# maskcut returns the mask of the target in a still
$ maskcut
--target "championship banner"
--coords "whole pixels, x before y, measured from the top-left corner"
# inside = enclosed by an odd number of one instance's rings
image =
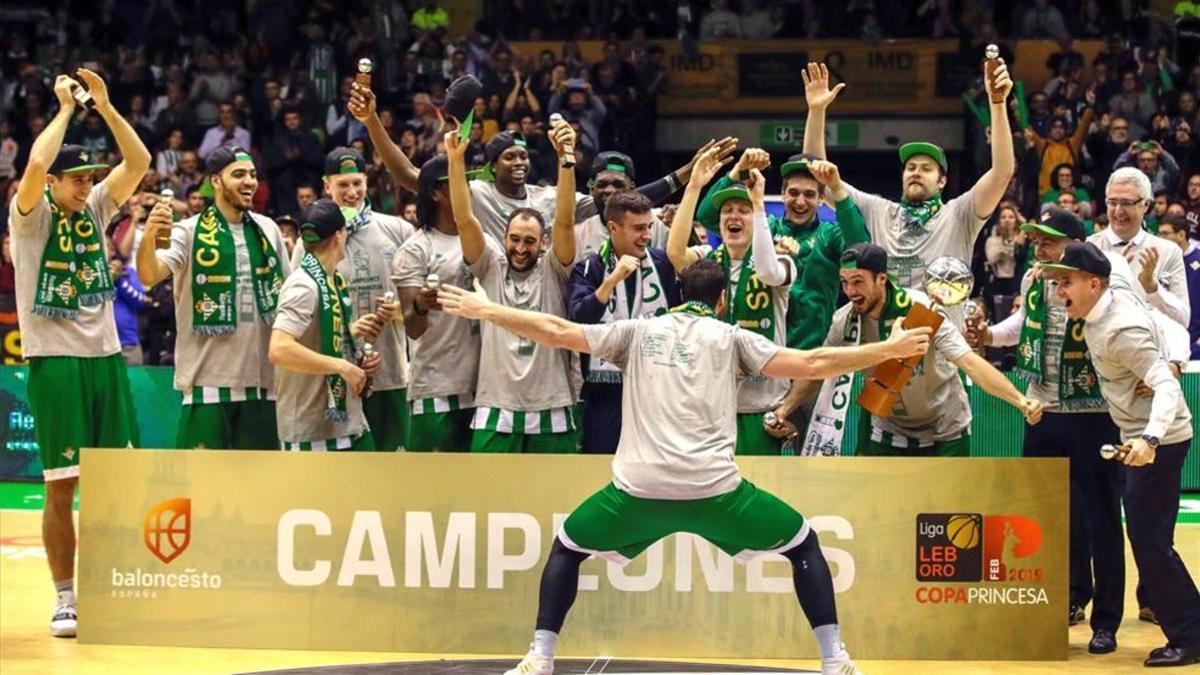
[[[556,531],[569,510],[610,481],[610,457],[573,456],[98,450],[82,452],[79,588],[80,642],[211,647],[515,654],[526,649],[534,622],[541,569]],[[818,533],[832,571],[842,635],[860,659],[940,659],[1059,660],[1067,658],[1068,472],[1066,459],[749,458],[738,461],[746,477],[795,506]],[[583,564],[579,594],[559,647],[562,655],[758,658],[815,658],[820,653],[794,594],[789,563],[777,555],[742,566],[693,535],[675,535],[658,543],[626,568],[596,558]]]

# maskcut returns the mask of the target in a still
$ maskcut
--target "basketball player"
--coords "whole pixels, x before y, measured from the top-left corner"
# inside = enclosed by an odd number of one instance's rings
[[[28,394],[45,478],[42,538],[58,598],[49,630],[56,637],[76,636],[77,610],[73,584],[76,541],[71,507],[79,477],[79,450],[83,447],[121,447],[137,445],[139,439],[132,398],[113,313],[114,288],[106,258],[104,228],[134,192],[152,159],[134,130],[110,102],[105,81],[88,69],[77,71],[87,85],[97,111],[111,129],[123,159],[102,181],[96,183],[96,172],[109,167],[94,162],[86,148],[62,143],[77,105],[72,92],[82,85],[67,75],[58,75],[54,87],[60,110],[33,143],[26,168],[8,212],[23,355],[29,362]]]
[[[679,531],[695,532],[731,555],[744,557],[767,552],[781,553],[793,563],[794,588],[821,647],[823,674],[858,673],[840,639],[831,576],[815,533],[800,514],[778,498],[743,480],[733,459],[736,428],[737,376],[746,373],[782,378],[824,378],[861,369],[889,359],[924,354],[929,347],[929,329],[896,330],[886,342],[856,347],[801,351],[784,348],[759,335],[722,322],[727,302],[727,274],[719,262],[704,260],[693,264],[681,277],[683,304],[658,317],[583,326],[551,315],[520,310],[491,302],[483,293],[447,288],[438,296],[447,313],[492,322],[499,327],[548,346],[593,354],[619,365],[626,374],[623,401],[625,423],[613,463],[614,481],[588,499],[569,516],[555,541],[542,576],[538,618],[531,650],[508,675],[550,675],[559,631],[576,596],[580,564],[593,553],[626,563],[659,539]]]

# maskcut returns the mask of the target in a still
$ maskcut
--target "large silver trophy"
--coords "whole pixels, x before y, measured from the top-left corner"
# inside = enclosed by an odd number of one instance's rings
[[[974,278],[968,265],[960,259],[950,256],[942,256],[931,261],[926,272],[927,278],[923,288],[935,303],[944,307],[953,307],[963,304],[968,320],[977,312],[979,306],[969,298],[973,288]]]

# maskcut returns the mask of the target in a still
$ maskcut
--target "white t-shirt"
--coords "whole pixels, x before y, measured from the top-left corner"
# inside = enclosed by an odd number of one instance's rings
[[[649,319],[623,320],[612,323],[582,326],[591,353],[624,369],[621,436],[613,462],[614,483],[618,489],[640,498],[684,500],[701,499],[733,491],[742,481],[734,460],[738,375],[757,374],[783,348],[758,335],[715,319],[686,313],[672,313]]]

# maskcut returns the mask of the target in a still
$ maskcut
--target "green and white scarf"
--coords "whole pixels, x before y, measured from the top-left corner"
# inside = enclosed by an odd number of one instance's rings
[[[815,404],[808,431],[799,454],[803,456],[825,456],[840,455],[847,413],[852,402],[851,393],[854,377],[854,373],[846,373],[834,379],[828,379],[823,382]],[[897,286],[889,281],[885,291],[885,303],[879,322],[879,337],[881,342],[889,338],[891,330],[896,321],[907,315],[913,304],[912,298],[905,289]],[[852,310],[847,315],[842,331],[844,345],[855,346],[860,344],[862,332],[862,316]]]
[[[350,298],[345,294],[346,284],[342,275],[336,271],[328,276],[317,257],[310,252],[306,252],[302,258],[300,266],[316,283],[319,296],[317,314],[320,330],[320,353],[337,359],[347,358],[346,351],[353,355],[354,345],[349,329],[352,313]],[[348,384],[342,376],[336,375],[325,375],[328,400],[325,415],[326,420],[342,423],[347,420],[347,406]]]
[[[687,301],[669,310],[670,313],[684,313],[693,314],[701,317],[716,318],[716,311],[708,305],[698,301]]]
[[[209,205],[199,216],[193,240],[192,260],[193,268],[192,292],[195,303],[193,307],[193,330],[196,334],[209,336],[235,333],[237,312],[235,295],[237,270],[236,249],[231,228],[215,205]],[[283,278],[277,253],[270,242],[248,212],[243,212],[242,226],[251,267],[252,285],[259,317],[268,324],[272,323]]]
[[[1063,410],[1086,410],[1101,406],[1104,402],[1100,389],[1098,378],[1090,359],[1085,339],[1085,320],[1068,318],[1061,346],[1058,375],[1058,397]],[[1046,301],[1044,276],[1038,274],[1027,290],[1024,301],[1025,319],[1021,329],[1017,352],[1018,360],[1017,369],[1024,377],[1041,384],[1045,374],[1046,362],[1045,343],[1048,305]]]
[[[925,229],[929,221],[944,205],[940,192],[929,199],[914,203],[902,197],[900,204],[904,217],[904,225],[906,229]]]
[[[745,256],[740,262],[738,280],[736,288],[727,288],[728,299],[725,322],[754,332],[775,343],[774,295],[772,289],[758,279],[751,260],[751,250],[747,249]],[[708,259],[717,261],[726,271],[727,279],[732,279],[732,259],[724,243],[707,255]]]
[[[374,214],[369,200],[365,198],[361,209],[356,210],[351,207],[340,207],[346,221],[347,235],[352,236],[365,227],[371,220]]]
[[[648,254],[641,262],[637,275],[637,295],[632,297],[627,293],[625,280],[617,285],[599,323],[610,323],[625,319],[647,318],[666,314],[669,310],[667,298],[653,261]],[[590,360],[586,378],[587,382],[622,383],[622,372],[617,366],[593,355]],[[611,239],[606,239],[601,245],[598,255],[606,276],[612,272],[618,260],[612,248]]]
[[[80,307],[98,306],[115,298],[115,289],[103,248],[101,234],[90,212],[86,207],[78,213],[68,215],[57,206],[48,189],[45,193],[51,216],[51,230],[42,254],[34,308],[34,313],[45,317],[75,320]]]

